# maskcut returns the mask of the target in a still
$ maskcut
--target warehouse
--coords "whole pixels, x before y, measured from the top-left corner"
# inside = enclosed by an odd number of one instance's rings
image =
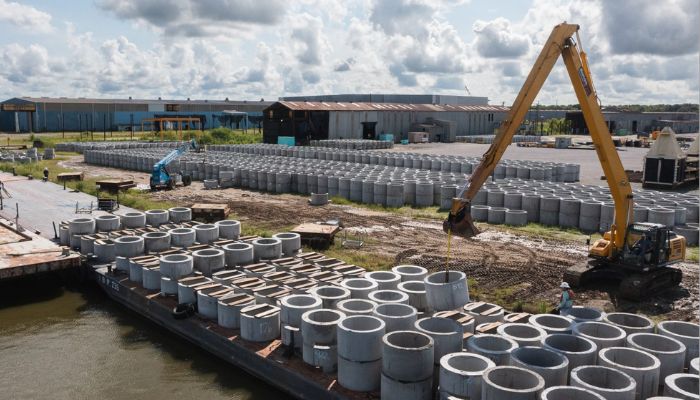
[[[611,133],[621,135],[641,133],[649,133],[653,131],[661,130],[665,127],[670,127],[677,133],[694,133],[699,131],[697,112],[639,112],[617,111],[603,111],[604,117]],[[571,121],[572,134],[588,134],[588,130],[584,121],[582,112],[578,111],[566,112],[566,120]]]
[[[234,128],[257,126],[262,118],[262,110],[272,102],[256,101],[203,100],[176,100],[112,99],[25,97],[19,97],[0,102],[0,131],[9,132],[111,131],[141,130],[143,125],[145,130],[176,129],[173,123],[146,121],[155,119],[176,118],[193,121],[184,123],[183,129],[192,129],[199,128],[208,129],[222,126]]]
[[[280,101],[307,102],[343,102],[366,103],[390,103],[413,104],[459,105],[488,105],[488,98],[477,96],[444,95],[432,94],[369,94],[344,94],[322,95],[300,96],[288,96],[279,98]]]
[[[446,105],[424,104],[329,102],[303,102],[279,101],[265,109],[263,122],[265,143],[277,143],[278,136],[294,136],[297,144],[305,144],[312,140],[335,139],[374,139],[383,134],[393,134],[396,141],[407,138],[410,130],[432,125],[451,126],[446,134],[433,138],[434,141],[453,142],[456,136],[482,134],[493,134],[495,129],[505,117],[509,108],[500,106],[478,105]]]

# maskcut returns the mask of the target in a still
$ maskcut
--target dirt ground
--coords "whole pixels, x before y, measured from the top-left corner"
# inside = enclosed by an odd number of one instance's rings
[[[338,219],[353,237],[362,233],[366,243],[360,250],[348,250],[365,256],[390,259],[394,265],[403,264],[423,265],[433,271],[444,269],[447,259],[447,236],[443,233],[441,221],[424,218],[411,218],[391,212],[369,210],[361,207],[331,204],[323,207],[314,207],[307,204],[307,197],[286,194],[278,195],[236,189],[204,190],[200,182],[194,182],[191,186],[151,194],[155,200],[164,200],[186,206],[199,202],[228,203],[236,217],[242,222],[261,227],[273,232],[288,229],[300,223]],[[504,228],[481,224],[482,234],[472,239],[452,238],[449,268],[464,271],[469,279],[471,296],[513,307],[521,306],[527,311],[553,307],[558,298],[560,282],[564,271],[568,266],[585,261],[587,250],[585,243],[564,242],[543,237],[516,235]],[[617,298],[613,286],[597,285],[578,290],[575,299],[576,304],[596,306],[611,311],[638,312],[660,319],[698,320],[697,312],[700,306],[698,291],[698,264],[684,263],[679,266],[685,272],[681,286],[647,298],[640,303],[633,303]],[[82,170],[90,176],[127,177],[141,183],[148,183],[148,174],[85,165],[79,156],[61,163],[64,167]]]

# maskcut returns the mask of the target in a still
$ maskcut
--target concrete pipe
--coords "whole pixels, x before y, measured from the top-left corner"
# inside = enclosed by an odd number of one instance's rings
[[[274,238],[260,238],[252,241],[252,243],[254,250],[254,258],[255,262],[259,262],[261,260],[270,260],[277,259],[282,257],[282,244],[281,240]]]
[[[349,361],[356,362],[368,362],[378,360],[382,358],[382,339],[385,334],[385,322],[378,318],[372,316],[360,315],[348,317],[340,321],[337,327],[337,337],[338,355]],[[377,374],[376,381],[379,377]]]
[[[186,248],[194,244],[196,240],[196,233],[194,229],[190,228],[177,228],[167,231],[170,233],[171,241],[171,245],[177,247],[181,247]]]
[[[518,210],[522,210],[522,201],[523,195],[519,192],[506,192],[504,195],[504,200],[503,207],[509,209]]]
[[[644,316],[637,314],[615,312],[606,314],[603,318],[603,322],[616,326],[624,330],[629,335],[635,333],[653,333],[655,324],[650,319]]]
[[[398,289],[408,295],[408,304],[412,306],[418,310],[418,312],[426,312],[430,311],[425,288],[425,283],[422,281],[407,281],[399,283]]]
[[[405,199],[404,192],[404,186],[403,182],[398,182],[394,181],[386,185],[386,207],[396,208],[403,207]]]
[[[569,371],[569,360],[562,354],[548,349],[537,347],[521,347],[512,351],[510,365],[526,369],[534,372],[538,374],[544,379],[545,387],[559,386],[567,384]]]
[[[344,288],[335,286],[319,286],[314,288],[309,291],[310,294],[319,298],[322,300],[322,304],[324,309],[336,309],[338,302],[350,298],[350,291]]]
[[[658,223],[667,226],[675,226],[675,210],[671,209],[661,208],[650,208],[648,212],[648,221],[654,223]]]
[[[96,224],[96,228],[98,232],[108,232],[115,231],[120,229],[121,221],[120,217],[116,215],[102,215],[96,217],[95,220]]]
[[[587,321],[589,322],[581,322],[574,325],[572,332],[574,335],[584,337],[596,343],[598,350],[609,347],[623,346],[625,342],[626,334],[624,330],[616,326],[600,322]]]
[[[545,314],[536,314],[529,317],[528,323],[534,326],[542,329],[548,333],[546,334],[559,333],[570,334],[574,323],[571,319],[559,315]]]
[[[440,398],[449,398],[449,396],[454,396],[458,398],[473,399],[481,399],[482,385],[482,375],[488,369],[495,367],[495,363],[487,358],[477,354],[460,352],[444,355],[440,360],[439,383]]]
[[[141,212],[128,212],[121,216],[121,224],[123,228],[128,229],[143,228],[146,224],[146,215]]]
[[[698,374],[700,373],[700,357],[694,357],[690,362],[690,364],[688,370],[689,373]]]
[[[676,339],[685,345],[687,353],[686,356],[685,365],[689,367],[690,360],[699,356],[700,332],[700,324],[682,321],[662,321],[657,326],[657,330],[658,334]]]
[[[541,393],[545,386],[544,379],[536,373],[525,369],[511,366],[496,366],[485,371],[483,375],[482,400],[501,400],[506,399],[529,400],[538,400]]]
[[[149,290],[161,290],[161,284],[160,279],[162,275],[157,267],[153,268],[143,268],[142,273],[142,279],[143,277],[142,285],[144,289]]]
[[[578,226],[584,233],[589,233],[597,232],[599,230],[601,209],[602,203],[594,200],[586,200],[581,202],[579,215]]]
[[[414,329],[431,337],[434,342],[434,363],[439,364],[442,357],[447,354],[461,352],[462,350],[462,343],[464,331],[462,325],[456,321],[448,318],[432,317],[428,317],[415,321]]]
[[[70,246],[70,237],[71,239],[70,231],[67,225],[60,225],[59,228],[59,244],[62,246]]]
[[[507,209],[502,207],[497,207],[492,206],[488,209],[487,220],[488,224],[501,224],[505,223],[505,217]]]
[[[601,321],[603,317],[603,313],[597,309],[593,308],[578,306],[573,306],[568,312],[566,316],[572,319],[575,323],[594,321],[594,322]]]
[[[301,327],[302,320],[302,316],[305,312],[322,308],[322,300],[319,298],[311,295],[303,294],[285,296],[280,302],[281,314],[281,323],[284,325],[290,325],[296,327]]]
[[[568,386],[553,386],[555,387],[546,388],[541,395],[541,400],[605,400],[605,398],[597,393],[583,388]]]
[[[482,205],[472,205],[471,208],[471,214],[473,218],[474,221],[479,222],[486,222],[488,219],[488,211],[490,208],[490,206]]]
[[[510,226],[525,226],[528,222],[527,211],[521,210],[515,210],[507,209],[505,214],[505,218],[504,223]]]
[[[328,204],[329,200],[329,198],[328,193],[317,193],[311,192],[310,195],[309,204],[313,206],[320,206]]]
[[[559,219],[560,197],[542,197],[540,200],[539,218],[539,222],[545,225],[551,226],[555,226],[559,224]]]
[[[115,245],[113,240],[101,240],[96,240],[93,244],[93,248],[94,254],[97,258],[97,263],[107,263],[115,261]]]
[[[142,274],[143,269],[142,265],[132,260],[130,260],[129,265],[129,279],[130,281],[139,283],[143,282],[143,272]]]
[[[115,251],[115,257],[121,257],[126,259],[137,256],[142,255],[144,251],[144,240],[142,237],[132,236],[122,236],[114,239]],[[122,270],[126,270],[127,265],[123,265],[124,268],[117,268]]]
[[[237,240],[240,235],[241,225],[239,221],[233,220],[222,220],[215,223],[218,228],[219,234],[219,239],[224,239]]]
[[[372,313],[373,316],[382,320],[385,324],[385,328],[386,332],[392,332],[396,331],[409,330],[413,329],[414,324],[417,319],[417,310],[411,305],[396,303],[377,304]]]
[[[440,189],[440,210],[449,210],[452,205],[452,199],[456,196],[458,188],[457,185],[451,184],[446,185],[442,185]]]
[[[595,365],[597,360],[598,348],[596,344],[590,340],[586,338],[569,334],[562,334],[557,333],[546,336],[541,343],[543,348],[558,352],[566,356],[569,361],[569,372],[578,366],[587,365]]]
[[[381,358],[373,361],[361,362],[350,361],[339,355],[337,357],[337,376],[338,384],[350,390],[358,392],[367,392],[379,390],[381,385]]]
[[[433,182],[427,181],[417,181],[415,188],[415,205],[418,207],[428,207],[433,205],[434,201],[434,195]]]
[[[169,213],[167,210],[157,209],[149,210],[145,211],[146,220],[146,224],[154,227],[158,227],[161,225],[168,223],[169,219]]]
[[[296,254],[301,248],[301,239],[299,233],[287,232],[274,234],[272,237],[281,241],[282,248],[282,252],[284,256],[292,256]]]
[[[504,337],[514,340],[520,347],[529,346],[541,347],[541,342],[547,334],[547,332],[541,328],[523,323],[506,323],[501,325],[497,329],[497,333]]]
[[[469,302],[469,297],[466,276],[462,271],[448,271],[446,272],[438,272],[428,275],[424,280],[428,304],[431,310],[438,311],[454,310],[463,306]]]
[[[178,281],[165,276],[161,276],[160,283],[160,291],[162,296],[177,296],[177,287]]]
[[[467,348],[469,352],[479,354],[491,360],[497,365],[509,365],[511,354],[514,349],[518,348],[518,344],[513,340],[494,334],[472,335],[467,341]]]
[[[220,285],[209,285],[199,288],[197,291],[197,313],[204,318],[218,321],[218,300],[233,291]]]
[[[317,309],[305,312],[302,316],[301,332],[303,341],[303,359],[307,364],[316,365],[316,358],[314,352],[314,346],[319,345],[335,345],[337,342],[337,324],[347,316],[337,310],[325,309]]]
[[[474,318],[475,322],[475,326],[480,325],[485,323],[500,322],[504,321],[504,311],[502,307],[492,303],[477,302],[473,303],[468,303],[463,307],[463,311]]]
[[[415,265],[399,265],[392,268],[391,271],[396,274],[400,276],[400,282],[413,281],[423,281],[428,274],[428,270],[423,267]]]
[[[352,179],[347,177],[343,177],[339,179],[339,196],[341,197],[358,203],[362,201],[362,189],[363,181],[358,178]]]
[[[578,225],[580,213],[581,200],[573,198],[575,199],[561,199],[560,203],[559,214],[559,221],[558,226],[565,228],[578,228]]]
[[[93,236],[87,235],[83,235],[85,236],[80,236],[80,253],[83,255],[91,254],[95,251],[93,249],[94,247],[94,242],[95,238]]]
[[[210,244],[218,240],[219,236],[219,230],[217,225],[211,224],[201,224],[197,225],[194,225],[193,228],[196,234],[196,241],[201,244]]]
[[[213,273],[217,272],[225,268],[225,258],[224,251],[220,249],[209,248],[195,251],[192,254],[194,268],[201,272],[204,276],[211,277]]]
[[[570,377],[572,386],[579,387],[590,390],[599,394],[608,400],[634,400],[636,395],[636,383],[632,377],[625,373],[608,367],[588,365],[590,366],[582,366],[572,369]]]
[[[660,362],[658,358],[646,352],[637,349],[622,347],[610,347],[599,351],[598,365],[612,368],[626,373],[632,377],[636,382],[635,399],[639,400],[643,400],[656,395],[658,391],[660,375]]]
[[[341,281],[341,287],[342,287],[350,291],[352,299],[368,299],[371,292],[378,290],[378,284],[376,281],[364,278],[349,278]]]
[[[691,374],[679,373],[677,374],[672,374],[665,378],[664,385],[664,390],[663,394],[666,396],[671,396],[685,400],[700,399],[700,389],[699,381],[700,379],[697,374]]]
[[[142,235],[144,240],[145,250],[148,253],[155,253],[171,249],[170,248],[171,240],[171,235],[167,232],[148,232]]]
[[[159,266],[161,274],[176,279],[191,274],[193,270],[193,256],[182,254],[168,254],[170,255],[161,256],[159,260]]]
[[[253,245],[246,243],[232,243],[222,246],[225,253],[225,265],[230,268],[238,267],[250,264],[254,262],[254,249]]]
[[[337,303],[337,309],[342,312],[348,316],[363,315],[372,315],[374,308],[378,305],[374,302],[366,299],[355,299],[352,298],[343,300]]]
[[[493,207],[504,207],[504,198],[505,194],[502,190],[490,189],[487,192],[487,201],[486,205]]]
[[[540,200],[541,196],[538,194],[523,194],[522,199],[522,210],[527,211],[527,218],[528,222],[539,222],[540,216]]]
[[[402,281],[402,277],[398,274],[390,271],[372,271],[364,274],[364,278],[372,280],[378,283],[378,290],[396,290],[398,285]]]
[[[189,277],[178,280],[178,291],[177,295],[179,304],[191,304],[196,303],[197,298],[196,291],[198,287],[207,285],[213,282],[211,279],[201,276],[192,276],[194,277]]]
[[[268,342],[279,338],[281,333],[280,328],[280,309],[275,306],[267,304],[258,304],[254,305],[250,305],[240,310],[240,328],[241,338],[248,341],[257,342]]]
[[[433,381],[431,376],[420,381],[404,381],[393,379],[382,372],[380,388],[381,386],[380,398],[384,400],[431,400],[433,397]]]
[[[627,347],[642,350],[658,358],[661,362],[660,373],[660,382],[664,382],[665,378],[672,374],[684,372],[686,353],[686,348],[684,344],[677,340],[671,337],[656,334],[646,333],[636,333],[627,337]]]
[[[255,298],[248,294],[240,293],[238,294],[228,295],[219,299],[217,303],[217,317],[218,325],[225,328],[234,329],[240,329],[241,314],[241,310],[247,307],[255,304]]]
[[[384,335],[382,339],[383,344],[382,359],[382,370],[383,374],[395,380],[406,382],[419,382],[432,377],[434,366],[434,343],[431,337],[423,333],[411,331],[395,331]]]
[[[71,236],[75,235],[79,235],[90,234],[94,233],[96,228],[96,223],[95,219],[91,218],[75,218],[69,221],[69,232]]]
[[[378,304],[388,304],[393,303],[404,304],[408,304],[409,298],[407,294],[397,290],[375,290],[377,291],[369,292],[368,299]]]

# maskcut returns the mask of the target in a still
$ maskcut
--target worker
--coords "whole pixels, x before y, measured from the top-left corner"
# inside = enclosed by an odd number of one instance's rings
[[[47,167],[45,167],[43,171],[43,176],[44,174],[43,181],[46,182],[48,181],[49,174],[49,171]]]
[[[566,282],[562,282],[560,286],[562,292],[560,298],[560,302],[556,310],[558,311],[560,315],[564,315],[565,316],[569,314],[569,312],[573,306],[573,292],[570,287],[570,285]]]
[[[650,237],[646,234],[644,234],[637,242],[633,247],[638,255],[643,255],[647,253],[650,249],[652,242]]]

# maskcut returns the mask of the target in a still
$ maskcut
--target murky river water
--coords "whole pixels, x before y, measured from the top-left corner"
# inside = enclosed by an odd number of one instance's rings
[[[96,286],[73,288],[40,282],[0,286],[0,399],[168,399],[280,399],[288,397],[263,382],[177,337],[107,298]]]

